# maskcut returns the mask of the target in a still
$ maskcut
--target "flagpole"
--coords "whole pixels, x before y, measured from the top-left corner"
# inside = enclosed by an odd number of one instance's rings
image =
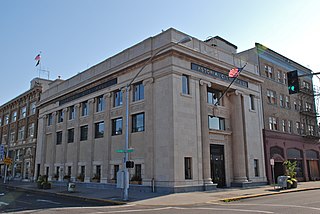
[[[247,63],[241,68],[240,69],[240,70],[237,75],[231,82],[228,87],[227,87],[223,93],[217,100],[214,105],[215,106],[216,106],[220,103],[219,102],[221,99],[227,92],[233,83],[239,76],[242,70],[246,67]]]

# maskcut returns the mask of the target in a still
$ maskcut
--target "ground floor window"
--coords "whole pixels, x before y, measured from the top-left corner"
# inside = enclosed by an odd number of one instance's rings
[[[185,172],[185,179],[192,179],[192,158],[190,157],[186,157],[184,158]]]

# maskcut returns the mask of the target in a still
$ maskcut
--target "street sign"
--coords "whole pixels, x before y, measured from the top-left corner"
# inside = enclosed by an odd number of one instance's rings
[[[270,165],[273,166],[274,166],[274,159],[270,159]]]
[[[116,150],[117,153],[130,153],[134,151],[134,149],[130,149],[126,150],[120,149],[122,150]]]
[[[7,165],[13,164],[12,163],[12,159],[8,157],[7,157],[2,161]]]

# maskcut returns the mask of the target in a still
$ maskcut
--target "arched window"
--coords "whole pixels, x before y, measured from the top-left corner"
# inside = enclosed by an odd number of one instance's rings
[[[271,159],[273,157],[275,157],[275,155],[281,155],[279,156],[284,157],[284,154],[283,149],[277,146],[273,146],[275,147],[271,147],[270,150],[270,155]]]
[[[287,152],[287,158],[290,159],[301,159],[302,157],[301,151],[297,149],[291,148],[292,149],[288,149]]]
[[[296,171],[296,177],[304,177],[303,168],[302,154],[301,150],[296,149],[292,148],[288,149],[287,150],[287,159],[292,162],[295,161],[297,162]]]
[[[312,150],[307,150],[306,153],[306,158],[309,159],[320,159],[318,157],[318,153],[316,151]]]

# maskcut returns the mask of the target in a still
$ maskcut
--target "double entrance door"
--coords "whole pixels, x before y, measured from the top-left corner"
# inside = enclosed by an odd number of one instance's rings
[[[223,145],[219,145],[211,144],[210,146],[211,172],[211,176],[213,183],[217,183],[217,187],[219,188],[227,186],[226,185],[225,170],[224,151],[224,147]]]

